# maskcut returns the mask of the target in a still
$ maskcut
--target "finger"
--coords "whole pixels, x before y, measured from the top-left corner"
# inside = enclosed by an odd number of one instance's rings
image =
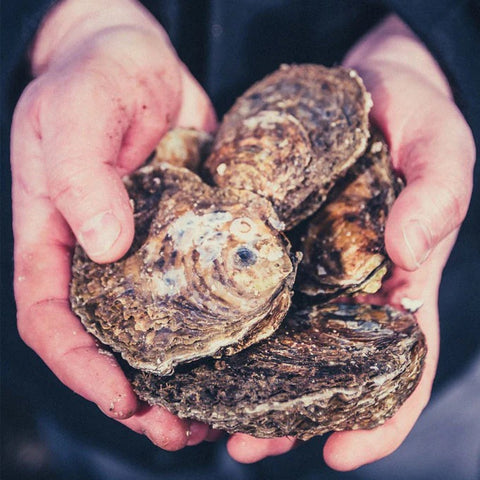
[[[217,121],[215,112],[211,103],[207,95],[186,67],[182,65],[182,105],[180,109],[177,121],[178,126],[186,128],[194,128],[210,132],[214,132],[217,127]]]
[[[211,430],[207,424],[195,421],[190,421],[187,431],[187,446],[192,446],[197,445],[205,440],[209,439],[210,432]]]
[[[236,433],[227,441],[227,448],[230,455],[233,459],[241,463],[253,463],[261,460],[269,456],[273,456],[280,455],[289,451],[296,446],[297,440],[292,437],[282,437],[271,439],[266,439],[256,438],[246,434]]]
[[[135,111],[132,122],[124,136],[122,144],[122,149],[119,155],[118,164],[125,172],[130,172],[134,166],[138,166],[149,156],[168,129],[177,126],[187,128],[192,128],[209,132],[215,131],[217,126],[216,116],[212,105],[207,95],[185,66],[177,65],[179,72],[178,78],[179,92],[173,96],[175,101],[163,96],[141,95],[137,100]],[[157,84],[154,89],[162,92],[162,86]],[[174,110],[180,104],[179,111]],[[168,91],[166,87],[163,91]]]
[[[183,102],[184,94],[183,82],[178,59],[173,56],[161,60],[162,71],[150,72],[146,78],[139,79],[135,86],[140,85],[138,89],[126,93],[126,98],[133,102],[132,112],[129,125],[123,135],[121,149],[119,153],[117,167],[124,173],[129,173],[145,162],[165,133],[178,124],[179,111]],[[191,112],[193,120],[203,115],[203,110]]]
[[[65,85],[55,90],[55,95],[51,95],[48,89],[41,92],[36,125],[27,117],[22,128],[26,137],[41,136],[42,160],[46,175],[47,193],[69,224],[78,240],[93,260],[100,262],[112,261],[120,257],[129,247],[133,237],[133,221],[131,205],[118,173],[115,168],[124,135],[130,120],[124,106],[109,95],[92,80],[83,78],[84,82],[65,80]],[[32,162],[27,157],[21,157],[21,168],[28,168]]]
[[[68,387],[83,397],[97,404],[106,415],[115,418],[125,418],[131,416],[137,407],[137,400],[128,381],[112,356],[100,348],[92,337],[86,333],[79,321],[71,312],[68,297],[70,255],[67,247],[57,244],[46,245],[36,244],[32,249],[21,243],[16,248],[15,288],[17,303],[18,328],[21,338],[36,352],[59,379]]]
[[[385,240],[387,251],[396,265],[411,271],[417,269],[426,259],[437,244],[460,225],[466,214],[472,189],[475,148],[471,132],[461,114],[448,96],[441,94],[421,77],[403,72],[383,79],[382,75],[366,69],[362,74],[374,100],[371,116],[385,134],[390,146],[394,168],[404,176],[407,185],[393,205],[386,225]],[[391,70],[392,66],[386,63],[385,72]],[[390,92],[404,92],[401,96]]]
[[[429,125],[433,128],[421,136],[416,136],[405,143],[403,147],[397,150],[396,164],[406,178],[406,186],[394,204],[388,218],[385,234],[385,241],[387,250],[394,263],[408,270],[417,269],[428,257],[433,248],[444,238],[461,224],[466,214],[472,189],[474,150],[468,131],[461,122],[453,122],[448,129],[445,125]]]
[[[113,356],[99,347],[93,338],[86,333],[70,310],[68,301],[60,298],[48,298],[19,311],[18,316],[18,326],[20,334],[25,343],[38,353],[42,359],[57,377],[70,389],[85,398],[95,403],[103,413],[110,417],[118,419],[127,418],[133,415],[137,407],[137,400],[128,382]]]
[[[38,130],[41,134],[44,164],[47,174],[47,184],[49,196],[68,222],[79,242],[94,261],[103,262],[116,260],[129,249],[133,236],[133,219],[131,205],[120,177],[143,163],[160,137],[166,130],[177,114],[180,98],[180,87],[171,87],[173,80],[164,81],[167,75],[160,76],[156,85],[160,94],[155,97],[145,82],[116,83],[119,72],[111,68],[88,65],[86,72],[75,71],[61,80],[48,78],[39,79],[45,85],[38,102]],[[132,84],[134,89],[125,91],[127,86]]]
[[[186,446],[196,445],[206,438],[208,431],[208,426],[198,422],[191,422],[180,419],[164,408],[155,406],[151,407],[143,404],[135,415],[130,418],[121,421],[121,423],[136,432],[147,436],[152,443],[165,450],[172,451],[178,450]]]

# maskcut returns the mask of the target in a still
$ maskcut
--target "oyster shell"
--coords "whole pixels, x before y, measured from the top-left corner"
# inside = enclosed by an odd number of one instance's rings
[[[242,95],[223,119],[206,166],[214,182],[221,187],[230,186],[255,192],[270,200],[288,230],[317,210],[336,180],[352,165],[365,150],[369,136],[368,115],[372,102],[359,76],[353,71],[342,67],[328,68],[318,65],[285,65],[272,74],[255,84]]]
[[[71,305],[89,332],[120,353],[133,367],[162,374],[170,374],[176,365],[210,355],[231,354],[270,335],[278,326],[288,310],[297,261],[285,236],[274,228],[278,220],[269,202],[251,192],[208,187],[197,175],[185,169],[162,164],[143,167],[124,181],[135,204],[136,235],[132,248],[121,260],[107,265],[99,265],[89,260],[84,251],[77,246],[73,261],[73,277],[71,285]]]
[[[203,132],[195,129],[178,127],[166,133],[158,144],[155,150],[154,155],[150,163],[153,164],[160,164],[165,162],[178,167],[184,167],[194,172],[198,171],[201,164],[210,151],[213,140],[213,136],[206,132]]]
[[[181,417],[193,418],[230,433],[243,432],[259,437],[272,437],[290,435],[304,440],[334,430],[372,428],[382,423],[393,414],[414,389],[418,382],[426,351],[424,338],[413,316],[390,308],[364,305],[337,305],[331,304],[289,313],[283,325],[269,338],[233,356],[219,360],[207,359],[180,368],[173,377],[163,377],[141,372],[133,374],[134,389],[140,397],[152,404],[162,405]]]
[[[297,289],[309,295],[320,295],[326,298],[358,292],[373,293],[380,288],[382,278],[387,271],[389,263],[384,244],[384,232],[387,216],[392,205],[401,188],[401,183],[392,170],[388,147],[380,131],[375,131],[371,138],[366,152],[348,172],[344,178],[340,179],[330,193],[327,202],[309,221],[300,246],[303,256],[299,271]]]

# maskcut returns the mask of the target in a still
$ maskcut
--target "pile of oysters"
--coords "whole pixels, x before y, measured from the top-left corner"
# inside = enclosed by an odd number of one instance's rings
[[[354,70],[308,65],[285,65],[247,90],[226,114],[215,137],[194,130],[174,129],[165,136],[146,165],[124,179],[133,203],[136,232],[132,247],[121,260],[104,266],[91,262],[80,246],[74,253],[71,288],[71,306],[89,332],[123,358],[125,369],[139,398],[165,407],[180,417],[198,420],[229,432],[244,432],[264,438],[289,435],[304,439],[330,431],[374,427],[392,416],[419,383],[427,347],[413,315],[390,307],[354,303],[355,294],[377,292],[390,265],[382,237],[388,212],[402,185],[391,169],[387,145],[380,133],[370,128],[368,114],[373,101]]]

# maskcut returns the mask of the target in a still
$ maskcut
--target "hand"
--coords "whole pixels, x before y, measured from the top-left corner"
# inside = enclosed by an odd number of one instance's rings
[[[164,133],[172,126],[194,127],[211,131],[215,129],[216,120],[208,98],[175,54],[164,31],[136,2],[128,0],[63,1],[50,13],[37,36],[32,52],[32,66],[36,79],[27,87],[16,108],[12,128],[12,170],[15,249],[15,292],[17,304],[19,332],[26,343],[33,348],[62,382],[74,391],[97,404],[104,413],[118,420],[133,430],[144,433],[157,445],[171,450],[200,442],[208,435],[208,428],[202,424],[182,421],[161,408],[150,408],[138,403],[129,383],[112,357],[105,354],[85,331],[70,309],[69,294],[71,254],[76,238],[94,261],[103,262],[115,261],[126,252],[133,238],[133,217],[128,197],[120,177],[135,169],[145,160]]]
[[[472,190],[473,165],[475,157],[473,140],[468,126],[453,102],[448,84],[438,66],[425,48],[413,34],[398,18],[391,16],[355,46],[344,61],[345,65],[358,69],[372,95],[374,104],[370,119],[384,131],[391,149],[393,166],[406,179],[406,187],[393,206],[386,225],[385,240],[387,251],[395,265],[390,278],[379,293],[373,296],[358,298],[359,302],[390,304],[401,308],[403,299],[420,300],[424,304],[415,315],[426,337],[428,348],[425,370],[417,389],[396,414],[383,425],[371,430],[336,432],[329,437],[324,448],[324,457],[327,464],[336,470],[350,470],[380,459],[391,453],[402,443],[428,402],[436,369],[439,348],[438,291],[442,271],[455,241],[458,229],[466,214]],[[235,435],[228,441],[229,452],[236,460],[249,463],[288,451],[297,443],[288,437],[269,440],[255,439],[246,435]]]

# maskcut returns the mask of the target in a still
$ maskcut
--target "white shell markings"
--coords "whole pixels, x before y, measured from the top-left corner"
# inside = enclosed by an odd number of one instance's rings
[[[252,231],[252,229],[255,229],[255,225],[252,220],[247,217],[241,217],[243,218],[238,218],[233,221],[230,227],[230,232],[235,235],[241,235],[246,234]]]
[[[224,175],[227,168],[227,165],[224,163],[220,163],[222,164],[219,164],[216,170],[218,175],[222,176]]]
[[[161,296],[171,296],[179,294],[181,290],[187,287],[187,282],[185,277],[184,268],[173,268],[160,275],[156,275],[152,277],[152,281],[154,284],[156,293]]]
[[[175,249],[180,253],[187,254],[193,247],[199,252],[199,260],[204,266],[216,260],[221,254],[222,249],[228,235],[228,230],[226,226],[232,219],[232,214],[228,212],[215,212],[198,215],[191,210],[174,221],[168,229],[167,233],[172,240]]]
[[[424,303],[422,299],[414,299],[407,297],[403,297],[401,300],[401,305],[403,308],[411,313],[415,313],[417,311],[422,307]]]

